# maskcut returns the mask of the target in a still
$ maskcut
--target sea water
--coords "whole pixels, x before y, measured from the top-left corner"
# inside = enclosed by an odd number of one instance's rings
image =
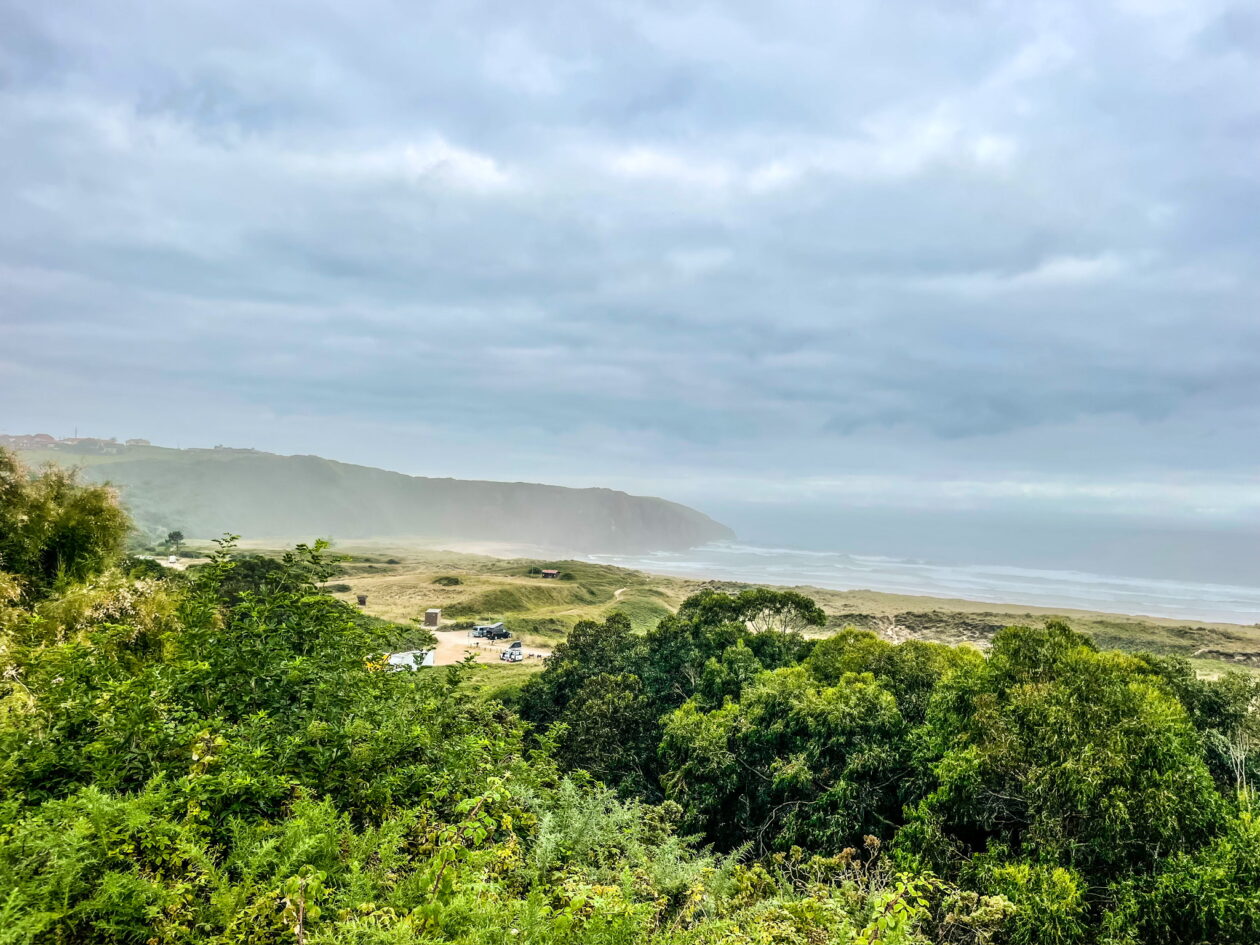
[[[1109,575],[1073,570],[1057,570],[987,564],[957,565],[875,555],[769,547],[723,541],[682,552],[658,552],[639,556],[617,555],[590,556],[595,561],[666,575],[773,585],[808,585],[837,590],[865,590],[985,602],[1068,608],[1199,621],[1251,624],[1260,622],[1260,587]]]

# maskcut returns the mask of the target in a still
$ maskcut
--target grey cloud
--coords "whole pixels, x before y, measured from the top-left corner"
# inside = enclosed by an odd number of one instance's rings
[[[436,454],[456,472],[539,478],[696,475],[738,467],[803,477],[858,465],[876,472],[900,463],[979,474],[1052,472],[1068,453],[1098,479],[1155,470],[1246,469],[1260,460],[1260,439],[1237,436],[1260,422],[1260,394],[1248,368],[1260,354],[1256,213],[1260,198],[1260,75],[1247,8],[1214,1],[1188,10],[1130,4],[598,4],[462,5],[111,5],[0,7],[0,311],[3,426],[65,428],[89,400],[105,434],[166,436],[189,425],[155,408],[154,386],[204,427],[205,438],[389,462],[425,473]],[[345,426],[378,431],[382,442],[347,444]],[[33,372],[53,380],[44,399],[25,392]]]

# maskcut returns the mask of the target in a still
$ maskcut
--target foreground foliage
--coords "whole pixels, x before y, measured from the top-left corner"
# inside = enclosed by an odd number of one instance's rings
[[[1260,771],[1260,682],[1237,673],[1212,682],[1197,678],[1184,660],[1103,651],[1059,621],[1040,628],[1011,627],[998,634],[989,653],[917,641],[893,645],[866,631],[847,630],[813,642],[786,628],[756,632],[737,598],[706,594],[695,598],[646,637],[634,637],[620,621],[579,626],[520,695],[523,715],[551,728],[556,757],[571,768],[593,771],[628,797],[677,803],[684,828],[721,850],[745,849],[762,858],[802,849],[821,856],[838,856],[873,839],[886,845],[905,875],[939,878],[1014,907],[995,934],[1000,942],[1260,942],[1260,851],[1251,790]],[[784,595],[781,607],[800,607],[794,595]],[[758,591],[761,606],[776,592]]]
[[[467,666],[415,673],[385,671],[385,653],[411,631],[369,620],[321,590],[334,568],[321,543],[268,562],[234,558],[230,544],[189,576],[119,556],[128,523],[109,492],[51,471],[33,476],[3,456],[0,582],[0,945],[46,943],[831,943],[1252,942],[1260,939],[1260,834],[1248,799],[1255,774],[1256,685],[1241,677],[1206,683],[1178,662],[1100,652],[1065,626],[1004,631],[990,654],[911,641],[897,646],[853,630],[814,643],[799,634],[821,620],[811,600],[776,591],[698,595],[644,636],[621,617],[578,627],[509,708],[471,693]]]

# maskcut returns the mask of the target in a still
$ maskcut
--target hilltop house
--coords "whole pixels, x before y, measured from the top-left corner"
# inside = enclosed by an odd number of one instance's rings
[[[8,435],[0,434],[0,446],[5,446],[17,449],[24,449],[29,450],[50,448],[58,442],[50,434],[42,434],[14,435]]]
[[[93,437],[69,437],[59,441],[60,445],[68,446],[72,452],[85,453],[118,454],[123,448],[114,437],[108,439]]]
[[[544,578],[558,579],[560,574],[559,570],[553,569],[543,569],[540,575]]]

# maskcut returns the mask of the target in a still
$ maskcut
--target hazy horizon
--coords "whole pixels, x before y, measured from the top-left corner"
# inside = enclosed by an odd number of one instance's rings
[[[773,548],[879,556],[943,566],[998,566],[1084,572],[1097,575],[1260,587],[1260,557],[1254,553],[1260,533],[1251,523],[1173,516],[1161,519],[1104,500],[1093,509],[1066,514],[1030,497],[1005,496],[1003,503],[978,505],[958,488],[950,506],[939,482],[933,492],[913,496],[906,493],[899,504],[872,503],[869,492],[848,504],[820,498],[817,491],[787,497],[780,491],[758,497],[732,492],[733,499],[686,481],[657,496],[691,506],[735,530],[737,543]],[[657,495],[634,487],[634,483],[574,481],[553,483],[580,488],[623,488],[632,494]],[[411,475],[434,477],[424,470],[392,469]],[[330,456],[335,461],[363,465],[351,456]],[[158,447],[180,448],[180,444],[153,443]],[[220,444],[183,447],[208,449]]]
[[[1260,580],[1260,317],[1260,16],[1246,4],[1103,3],[965,4],[909,12],[903,5],[615,4],[431,7],[372,2],[350,14],[328,5],[0,5],[0,288],[0,429],[150,439],[163,445],[230,445],[320,456],[419,475],[609,487],[694,505],[758,544],[1228,582]]]

